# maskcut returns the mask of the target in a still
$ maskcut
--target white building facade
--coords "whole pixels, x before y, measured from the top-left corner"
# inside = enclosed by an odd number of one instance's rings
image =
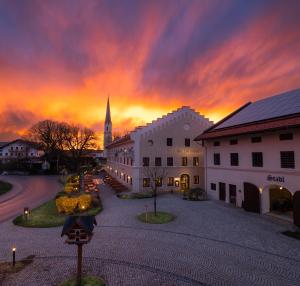
[[[298,204],[295,200],[296,194],[300,197],[300,175],[300,90],[296,90],[245,105],[245,106],[230,115],[199,136],[194,140],[202,141],[205,149],[205,187],[210,198],[227,202],[239,207],[243,207],[247,210],[259,213],[277,212],[295,218],[295,214],[300,212]]]
[[[147,173],[147,170],[156,168],[164,171],[164,176],[159,185],[159,191],[175,191],[186,190],[192,188],[204,188],[204,174],[203,147],[198,142],[194,142],[193,138],[213,124],[209,120],[188,107],[183,107],[162,117],[143,127],[139,127],[122,138],[107,146],[108,153],[107,170],[111,176],[115,178],[129,189],[135,192],[150,190],[150,179]]]
[[[34,143],[25,140],[19,139],[9,142],[1,146],[0,151],[0,160],[2,163],[6,163],[11,161],[20,160],[36,160],[43,156],[44,152],[37,147]]]

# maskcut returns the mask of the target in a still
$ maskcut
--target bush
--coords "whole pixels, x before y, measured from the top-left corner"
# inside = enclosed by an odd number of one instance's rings
[[[79,211],[85,211],[89,209],[91,207],[92,199],[91,195],[87,194],[83,194],[77,197],[61,196],[56,199],[56,206],[59,213],[72,214]]]
[[[189,189],[188,191],[184,193],[184,197],[185,199],[197,201],[201,200],[205,200],[206,199],[206,195],[205,190],[204,190],[200,188],[192,188],[194,189]]]

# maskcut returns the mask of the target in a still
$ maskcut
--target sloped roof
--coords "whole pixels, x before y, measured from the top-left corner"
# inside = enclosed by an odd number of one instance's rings
[[[4,142],[2,143],[6,143],[1,146],[0,144],[0,148],[2,148],[8,146],[17,142],[20,142],[29,146],[36,149],[39,149],[39,147],[37,143],[22,139],[18,139],[8,142]]]
[[[114,141],[110,144],[105,147],[108,149],[109,149],[122,145],[130,143],[131,143],[135,142],[131,139],[130,134],[128,134]]]
[[[285,116],[300,113],[300,88],[295,90],[289,91],[284,93],[263,99],[250,104],[240,111],[219,125],[214,128],[216,129],[226,128],[228,127],[254,122]]]
[[[94,216],[70,216],[66,218],[61,235],[62,236],[68,233],[73,227],[76,224],[83,228],[86,232],[86,233],[91,234],[94,228],[94,225],[98,225]]]
[[[251,103],[248,103],[232,113],[219,122],[214,125],[195,138],[195,141],[206,139],[223,137],[249,133],[253,133],[262,132],[262,131],[296,127],[300,126],[300,89],[291,91]]]

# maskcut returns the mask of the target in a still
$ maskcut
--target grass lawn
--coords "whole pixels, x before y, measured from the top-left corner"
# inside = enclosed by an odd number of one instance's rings
[[[85,276],[82,278],[81,285],[82,286],[104,286],[106,285],[104,281],[101,278],[93,276]],[[76,286],[76,278],[73,278],[66,281],[59,285],[62,286]]]
[[[153,197],[153,193],[151,192],[141,192],[137,193],[131,192],[133,193],[127,193],[121,194],[123,193],[117,194],[117,196],[118,198],[123,199],[138,199],[151,198]]]
[[[13,186],[11,185],[13,184],[7,183],[9,182],[1,181],[0,179],[0,195],[4,194],[11,190]]]
[[[65,220],[66,216],[58,213],[55,202],[55,199],[53,199],[32,210],[31,211],[28,220],[25,219],[24,215],[21,215],[15,218],[13,221],[14,224],[20,226],[27,227],[46,228],[51,227],[55,227],[63,225]],[[102,209],[101,207],[96,207],[98,208],[93,208],[81,214],[91,215],[95,215],[99,213]]]
[[[285,231],[281,233],[283,234],[290,237],[300,240],[300,232],[294,231]]]
[[[140,213],[142,214],[138,215],[138,219],[142,222],[152,224],[162,224],[167,223],[175,219],[175,217],[173,214],[164,212],[157,212],[157,215],[155,216],[154,212],[148,212],[146,218],[146,213]]]

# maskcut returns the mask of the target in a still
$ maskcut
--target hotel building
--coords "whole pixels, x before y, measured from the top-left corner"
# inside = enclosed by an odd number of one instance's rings
[[[245,210],[260,213],[267,213],[272,212],[291,220],[294,219],[294,223],[300,227],[300,89],[298,89],[251,103],[248,103],[205,131],[194,140],[202,143],[205,150],[205,187],[210,198],[224,201],[233,205],[244,208]]]
[[[137,128],[125,136],[105,146],[107,155],[107,169],[108,173],[129,189],[135,192],[150,190],[150,179],[144,170],[151,168],[159,168],[164,170],[165,177],[157,183],[160,191],[176,191],[199,187],[204,188],[204,173],[203,150],[202,145],[192,139],[212,125],[212,122],[190,108],[184,106],[175,111],[153,121],[145,126]]]

